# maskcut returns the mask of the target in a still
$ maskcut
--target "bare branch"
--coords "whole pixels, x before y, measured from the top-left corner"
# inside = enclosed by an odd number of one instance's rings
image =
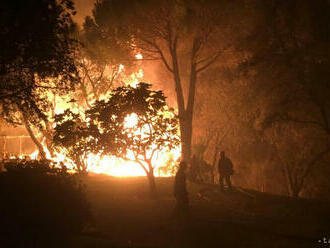
[[[163,52],[159,46],[158,46],[156,42],[152,42],[152,41],[146,39],[140,38],[141,40],[152,47],[156,48],[154,49],[156,50],[150,50],[159,54],[161,59],[166,67],[170,72],[173,72],[173,70],[170,66]]]
[[[197,72],[198,73],[204,70],[210,66],[219,58],[222,53],[222,51],[220,51],[215,55],[209,58],[205,59],[203,59],[197,62],[197,63],[201,64],[201,63],[205,62],[207,63],[196,70]],[[201,62],[202,61],[204,62]],[[206,62],[207,61],[209,62]]]
[[[322,123],[316,121],[308,120],[301,120],[297,119],[287,116],[283,117],[285,116],[279,116],[279,119],[275,119],[274,122],[285,121],[297,123],[304,124],[308,124],[318,126],[324,129],[325,128],[322,124]]]

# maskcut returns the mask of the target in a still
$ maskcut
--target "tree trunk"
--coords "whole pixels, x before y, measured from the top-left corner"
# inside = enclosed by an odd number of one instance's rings
[[[181,140],[182,156],[182,160],[186,161],[190,161],[191,156],[191,152],[192,134],[192,118],[185,115],[184,119],[180,122],[180,126],[182,131],[181,134]]]
[[[158,195],[155,181],[154,173],[153,168],[149,168],[149,172],[147,174],[148,179],[150,188],[150,196],[152,199],[157,198]]]
[[[184,160],[189,161],[190,161],[191,157],[192,133],[193,135],[193,114],[195,99],[197,76],[196,65],[194,59],[196,50],[195,52],[194,47],[192,51],[190,74],[189,85],[189,87],[187,105],[185,112],[184,120],[185,136],[184,138],[186,146],[185,145],[185,150],[183,150],[183,156]]]
[[[77,155],[75,158],[76,165],[78,173],[79,174],[86,174],[87,172],[87,165],[85,159],[85,158],[86,157]]]
[[[215,153],[213,158],[212,167],[212,183],[215,184],[216,184],[215,175],[217,172],[217,157],[218,149],[216,146],[215,151]]]
[[[37,147],[38,148],[41,159],[46,160],[46,154],[42,145],[36,137],[33,132],[28,122],[27,118],[24,113],[23,116],[23,121],[24,125],[30,136],[32,140]]]
[[[192,126],[193,116],[193,112],[195,96],[195,89],[197,77],[197,74],[194,66],[192,66],[189,88],[188,101],[187,107],[185,109],[184,102],[184,98],[182,90],[180,76],[178,70],[174,70],[174,75],[175,87],[177,95],[178,108],[180,125],[181,139],[181,148],[182,160],[190,161],[191,156],[192,134],[193,129]],[[174,66],[175,69],[175,63]]]

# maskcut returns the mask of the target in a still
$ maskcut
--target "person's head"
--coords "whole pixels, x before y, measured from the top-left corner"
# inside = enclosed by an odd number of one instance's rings
[[[223,158],[225,157],[225,152],[223,151],[220,152],[220,157]]]
[[[185,170],[187,167],[187,163],[185,161],[181,161],[179,165],[179,170]]]

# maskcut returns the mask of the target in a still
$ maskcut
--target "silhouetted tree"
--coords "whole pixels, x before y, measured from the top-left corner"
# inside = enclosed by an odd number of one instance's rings
[[[278,166],[281,170],[283,178],[283,181],[287,187],[289,195],[296,197],[299,197],[301,192],[310,186],[312,182],[313,173],[312,173],[325,158],[330,151],[330,147],[326,145],[326,138],[323,136],[323,142],[321,142],[322,136],[323,135],[317,132],[313,132],[303,126],[292,125],[292,123],[287,123],[287,125],[280,124],[274,125],[274,127],[266,132],[266,136],[272,143],[275,149],[276,157],[278,160]]]
[[[54,137],[57,144],[64,147],[69,153],[71,158],[78,157],[73,161],[86,161],[86,155],[90,152],[101,155],[111,155],[116,156],[125,160],[133,161],[139,164],[146,174],[149,180],[151,196],[157,196],[156,188],[154,176],[154,166],[153,162],[159,151],[173,148],[179,145],[178,130],[178,121],[174,112],[166,106],[165,97],[161,91],[155,91],[150,89],[150,85],[145,83],[141,83],[135,88],[129,86],[114,89],[107,100],[98,101],[94,103],[90,109],[86,110],[85,117],[85,122],[79,115],[75,114],[68,110],[63,114],[56,116],[57,125],[55,129],[56,133]]]
[[[177,119],[173,111],[169,109],[166,105],[165,97],[161,91],[155,91],[150,89],[151,84],[141,83],[136,88],[129,86],[115,89],[108,100],[96,102],[91,109],[87,111],[87,117],[90,121],[89,127],[97,126],[99,131],[94,137],[96,141],[95,149],[99,152],[115,155],[126,160],[131,160],[139,164],[146,174],[149,180],[151,196],[156,196],[156,187],[154,177],[154,167],[153,160],[160,150],[173,148],[179,145]],[[131,118],[132,123],[126,118]]]
[[[71,17],[75,14],[73,2],[70,0],[59,1],[53,0],[37,0],[27,1],[19,0],[9,1],[6,0],[1,2],[0,11],[0,82],[1,86],[0,93],[1,116],[13,124],[24,124],[27,128],[28,132],[40,151],[41,156],[45,159],[45,153],[42,148],[41,142],[34,133],[34,127],[44,130],[47,125],[47,120],[46,113],[49,108],[49,103],[46,91],[52,91],[56,94],[63,93],[72,88],[77,81],[77,70],[74,61],[74,54],[76,50],[76,42],[71,35],[74,27]]]
[[[78,89],[86,106],[90,108],[90,103],[94,100],[100,100],[100,97],[107,95],[110,91],[112,89],[121,85],[123,71],[132,65],[131,61],[135,57],[132,55],[127,47],[123,46],[114,39],[112,37],[104,36],[104,31],[100,30],[93,19],[87,16],[83,24],[83,30],[79,33],[79,38],[82,44],[77,62],[81,78]]]
[[[251,97],[256,100],[250,101],[250,108],[255,110],[255,126],[262,132],[266,132],[268,141],[276,146],[276,151],[281,158],[279,162],[284,166],[283,171],[290,189],[291,194],[297,196],[306,185],[306,181],[321,161],[329,152],[329,121],[330,95],[329,84],[330,74],[328,69],[330,64],[330,51],[328,46],[330,39],[330,5],[328,1],[322,0],[315,1],[292,1],[284,3],[280,1],[256,1],[255,10],[256,25],[250,36],[242,46],[249,51],[249,56],[245,63],[242,63],[243,75],[252,93]]]
[[[231,35],[225,38],[225,33],[228,34],[228,27],[235,29],[233,18],[237,13],[237,8],[232,8],[227,0],[216,4],[212,1],[142,1],[112,1],[104,0],[96,3],[93,12],[93,17],[98,28],[103,31],[104,36],[117,37],[119,43],[125,44],[134,49],[141,50],[145,59],[160,60],[172,77],[176,94],[180,124],[182,155],[183,159],[189,160],[191,154],[192,124],[195,100],[195,93],[199,74],[204,71],[217,61],[217,59],[228,51],[234,38],[240,32],[230,32]],[[230,22],[227,13],[228,8],[232,10],[230,14]]]
[[[55,115],[55,120],[56,126],[54,130],[53,142],[58,152],[66,154],[64,155],[72,160],[76,166],[77,171],[80,173],[87,173],[87,159],[88,153],[90,153],[92,149],[91,146],[93,141],[90,137],[93,132],[90,127],[88,130],[87,123],[79,114],[74,114],[71,110],[67,109],[64,113]]]
[[[57,83],[56,88],[66,88],[71,87],[76,80],[75,74],[76,72],[73,55],[75,47],[75,42],[70,36],[73,22],[71,18],[74,11],[73,2],[69,0],[59,2],[54,0],[49,0],[45,1],[39,0],[28,1],[19,0],[11,1],[2,1],[0,8],[0,44],[1,48],[0,59],[0,74],[1,90],[0,97],[2,108],[1,107],[2,114],[10,120],[15,121],[15,116],[11,115],[19,108],[23,111],[33,112],[33,109],[38,116],[42,116],[43,107],[41,103],[43,99],[38,93],[38,88],[45,88],[54,86],[50,83],[51,78],[61,78]]]

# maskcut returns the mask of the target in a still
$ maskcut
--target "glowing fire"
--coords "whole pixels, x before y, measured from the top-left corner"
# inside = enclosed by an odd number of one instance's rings
[[[146,176],[143,170],[140,165],[135,162],[131,161],[127,161],[113,156],[102,156],[91,153],[87,157],[86,162],[88,166],[87,170],[94,173],[101,174],[105,174],[118,177],[127,177]],[[180,159],[181,153],[180,147],[178,147],[169,151],[164,150],[156,152],[156,155],[152,162],[154,167],[155,176],[162,177],[168,177],[173,176],[173,169],[177,161]],[[62,162],[71,172],[75,172],[75,167],[74,162],[67,158],[64,154],[56,153],[53,158],[50,153],[44,145],[44,149],[46,152],[46,157],[56,163],[59,168]],[[136,120],[134,114],[126,118],[128,128],[132,126]],[[35,150],[30,156],[31,159],[37,159],[39,154],[39,150]]]
[[[124,127],[127,128],[131,128],[137,125],[138,121],[138,117],[137,114],[133,113],[130,115],[129,115],[125,118],[125,122]]]
[[[91,153],[88,154],[86,159],[87,169],[90,172],[110,175],[120,177],[145,176],[145,172],[136,162],[124,160],[113,156],[102,156]],[[173,169],[180,157],[181,152],[180,147],[178,147],[169,151],[163,150],[156,151],[152,161],[154,168],[155,176],[165,176],[163,177],[173,176]],[[75,167],[74,162],[67,158],[64,153],[56,153],[52,156],[44,144],[44,148],[47,158],[55,162],[59,167],[63,163],[71,172]],[[126,85],[130,85],[135,88],[141,80],[142,81],[144,75],[142,69],[130,75],[124,82]],[[64,110],[68,108],[68,102],[62,99],[53,97],[56,102],[55,113],[63,113]],[[130,115],[125,118],[125,128],[129,129],[135,126],[138,121],[138,117],[135,113]],[[37,159],[40,151],[36,150],[30,156],[31,159]],[[123,65],[119,65],[118,73],[122,73],[125,69]],[[136,59],[141,59],[144,57],[140,54],[136,54]],[[128,153],[126,157],[130,157]],[[106,96],[102,96],[104,99]]]
[[[139,60],[143,59],[143,58],[142,54],[139,53],[135,55],[135,58]]]

